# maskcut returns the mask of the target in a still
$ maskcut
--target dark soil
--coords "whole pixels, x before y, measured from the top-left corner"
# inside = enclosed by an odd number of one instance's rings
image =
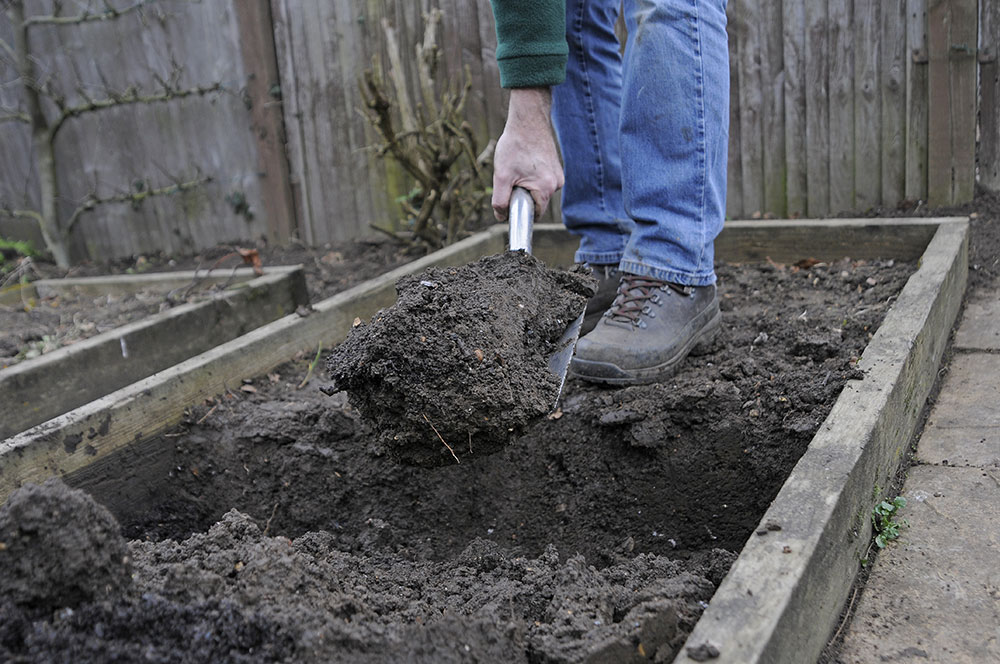
[[[454,268],[435,268],[398,280],[396,304],[377,313],[369,324],[359,323],[328,358],[328,369],[338,390],[347,391],[352,405],[374,425],[376,434],[395,460],[414,465],[437,466],[459,462],[460,458],[494,453],[525,432],[527,425],[553,411],[564,377],[549,370],[548,358],[566,344],[561,338],[595,292],[595,281],[583,272],[552,270],[525,252],[507,252]]]
[[[514,662],[669,661],[848,379],[860,377],[853,365],[914,266],[845,260],[834,264],[719,266],[724,332],[712,353],[688,360],[671,382],[612,390],[569,381],[559,409],[492,457],[471,456],[457,464],[430,469],[395,464],[383,442],[341,394],[326,398],[316,382],[294,389],[308,359],[253,382],[254,392],[235,392],[192,410],[184,426],[72,479],[112,510],[128,537],[134,582],[105,600],[88,601],[33,622],[16,603],[0,606],[0,657],[20,661],[139,659],[190,661]]]

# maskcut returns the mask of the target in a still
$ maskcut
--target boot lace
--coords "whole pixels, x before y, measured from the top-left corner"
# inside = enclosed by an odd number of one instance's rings
[[[631,323],[637,325],[642,314],[647,310],[648,302],[656,302],[658,298],[658,291],[668,286],[667,282],[660,280],[627,273],[623,274],[617,297],[606,315],[614,320]]]

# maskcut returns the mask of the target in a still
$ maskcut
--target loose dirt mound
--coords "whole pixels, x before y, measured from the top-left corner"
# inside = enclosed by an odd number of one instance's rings
[[[108,597],[130,584],[130,572],[125,541],[120,534],[120,527],[111,514],[84,492],[70,489],[58,479],[51,479],[41,485],[28,484],[14,492],[0,510],[0,596],[25,607],[43,612],[61,607],[74,607],[84,602]]]
[[[594,281],[581,272],[553,271],[525,252],[506,252],[457,268],[433,268],[417,276],[404,277],[397,282],[398,302],[375,315],[370,324],[356,325],[347,340],[333,351],[327,366],[337,388],[349,392],[352,405],[373,422],[377,432],[392,456],[405,463],[430,467],[451,463],[473,454],[492,454],[523,433],[527,424],[553,410],[561,380],[548,369],[548,357],[557,350],[560,337],[583,310],[594,291]]]

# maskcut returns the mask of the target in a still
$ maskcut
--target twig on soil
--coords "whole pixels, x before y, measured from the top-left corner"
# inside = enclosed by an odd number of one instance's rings
[[[318,345],[316,355],[309,365],[306,375],[296,388],[298,390],[303,388],[310,380],[315,368],[319,361],[322,348],[322,341]]]
[[[207,418],[213,414],[220,404],[217,401],[211,408],[208,412],[207,412],[200,418],[196,422],[197,425],[201,425]]]
[[[426,415],[422,413],[423,418],[427,421],[431,428],[452,455],[456,461],[456,462],[460,464],[460,461],[453,449],[443,438],[436,428],[434,426]]]
[[[859,588],[857,586],[853,591],[851,599],[842,621],[829,643],[836,643],[838,638],[846,624],[850,621],[852,609],[858,593]]]
[[[280,504],[276,502],[269,517],[266,522],[265,528],[263,532],[263,536],[267,536],[269,532],[270,527],[279,505]]]

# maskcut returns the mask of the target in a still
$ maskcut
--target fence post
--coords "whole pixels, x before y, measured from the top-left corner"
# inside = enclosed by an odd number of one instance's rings
[[[1000,66],[998,66],[998,50],[1000,50],[1000,4],[993,0],[981,0],[979,56],[980,70],[980,134],[979,183],[994,192],[1000,191]]]
[[[975,187],[976,107],[977,97],[976,87],[978,35],[978,0],[930,0],[928,10],[928,201],[931,206],[962,204],[972,200]]]
[[[289,169],[285,146],[282,95],[277,63],[272,20],[269,0],[239,0],[233,3],[239,27],[241,56],[248,75],[245,93],[251,116],[251,125],[257,149],[262,202],[266,213],[269,236],[272,241],[282,244],[289,242],[297,229],[295,210],[289,179]]]

